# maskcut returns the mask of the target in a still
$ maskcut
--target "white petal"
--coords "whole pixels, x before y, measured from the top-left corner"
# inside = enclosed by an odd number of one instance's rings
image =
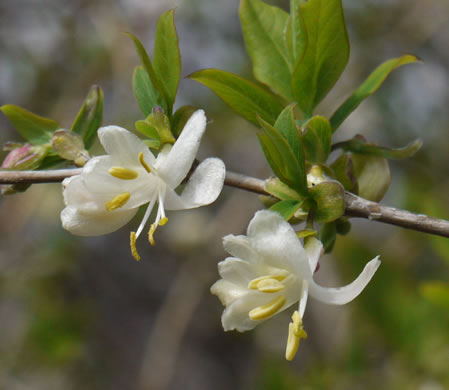
[[[317,265],[319,259],[322,253],[323,246],[321,242],[317,239],[314,237],[308,237],[310,238],[306,238],[305,247],[305,252],[306,252],[312,274],[315,272]]]
[[[138,209],[124,210],[125,211],[98,215],[100,214],[93,215],[81,213],[77,208],[69,206],[62,210],[61,217],[63,228],[69,231],[73,234],[83,236],[95,236],[110,233],[118,229],[131,220],[136,213]]]
[[[225,307],[229,305],[237,299],[242,297],[248,293],[248,289],[224,279],[220,279],[212,285],[210,290],[212,294],[217,296],[220,300],[220,301]]]
[[[264,268],[257,264],[251,263],[235,258],[230,257],[219,263],[218,264],[218,269],[220,276],[224,279],[237,285],[243,286],[246,290],[250,281],[258,277],[266,275]]]
[[[225,168],[224,164],[220,159],[214,158],[210,158],[205,160],[197,167],[192,175],[189,179],[180,197],[172,191],[169,196],[167,193],[165,208],[168,210],[172,210],[189,209],[207,205],[215,201],[219,195],[223,186],[225,175]]]
[[[68,206],[74,207],[82,210],[87,213],[99,213],[106,212],[103,202],[98,202],[86,188],[83,180],[81,176],[77,175],[66,179],[63,182],[63,191],[64,203]]]
[[[144,159],[148,164],[153,165],[155,161],[154,157],[145,144],[145,143],[132,133],[125,129],[117,126],[106,126],[108,127],[103,127],[98,130],[98,137],[105,150],[111,157],[114,163],[119,163],[125,167],[140,166],[138,156],[141,151],[144,155]]]
[[[252,247],[250,242],[246,236],[241,235],[237,236],[232,235],[228,235],[223,238],[223,246],[226,251],[233,256],[240,259],[244,260],[248,262],[257,262],[258,258],[257,253]]]
[[[268,265],[275,267],[286,269],[296,275],[300,279],[307,279],[311,277],[311,272],[307,257],[303,247],[295,232],[289,223],[285,221],[281,215],[275,212],[265,210],[257,212],[249,224],[247,234],[250,239],[252,246]]]
[[[361,274],[350,284],[339,288],[328,288],[317,285],[312,279],[310,280],[309,291],[310,295],[316,299],[328,304],[341,305],[345,304],[351,301],[359,295],[369,282],[379,266],[381,262],[378,260],[379,256],[375,258],[368,263],[367,263]]]
[[[187,122],[180,136],[175,143],[168,155],[164,158],[163,163],[159,166],[158,171],[159,176],[172,188],[176,188],[188,174],[194,160],[200,144],[201,139],[206,127],[206,118],[203,110],[199,110],[194,112]]]
[[[86,165],[81,176],[83,180],[86,189],[97,202],[102,204],[104,209],[104,204],[123,192],[128,192],[132,195],[129,200],[122,208],[127,209],[134,208],[149,202],[157,188],[160,179],[153,174],[148,174],[144,169],[139,167],[133,168],[138,174],[138,178],[131,180],[123,180],[115,177],[109,174],[109,170],[113,165],[110,156],[102,156],[91,159]]]

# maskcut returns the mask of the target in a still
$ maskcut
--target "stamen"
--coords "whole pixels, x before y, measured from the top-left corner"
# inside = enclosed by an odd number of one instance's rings
[[[119,208],[123,207],[127,202],[129,199],[131,195],[128,191],[123,193],[116,196],[105,204],[105,207],[107,211],[112,211]]]
[[[288,339],[287,342],[285,358],[290,361],[295,357],[300,343],[301,338],[307,338],[307,334],[304,330],[302,324],[302,320],[300,316],[298,311],[295,311],[292,316],[292,322],[289,323]]]
[[[258,289],[258,285],[261,281],[269,279],[272,279],[280,282],[284,280],[285,280],[289,273],[290,272],[286,271],[282,273],[280,273],[277,275],[265,275],[254,279],[249,282],[248,287],[250,289]]]
[[[284,305],[286,301],[286,296],[280,295],[270,302],[265,305],[257,307],[249,312],[249,316],[251,320],[260,320],[268,318],[276,313]]]
[[[139,161],[144,168],[148,173],[151,173],[151,169],[150,168],[147,164],[144,159],[143,152],[140,152],[138,156],[139,160]]]
[[[162,217],[164,218],[161,218],[158,224],[160,225],[158,226],[163,226],[168,222],[168,218],[166,217]]]
[[[137,240],[136,234],[135,232],[131,232],[130,235],[130,244],[132,256],[138,261],[140,261],[141,258],[137,251],[136,244],[136,238]]]
[[[151,245],[154,246],[155,246],[154,234],[156,230],[158,225],[154,223],[152,224],[151,225],[148,234],[148,238]]]
[[[273,278],[267,278],[269,279],[264,279],[258,282],[257,284],[257,288],[260,292],[269,293],[273,293],[278,292],[284,289],[285,287],[284,285],[277,280]]]
[[[132,169],[121,167],[111,167],[108,171],[110,175],[111,175],[119,179],[126,180],[132,180],[138,177],[138,172]]]

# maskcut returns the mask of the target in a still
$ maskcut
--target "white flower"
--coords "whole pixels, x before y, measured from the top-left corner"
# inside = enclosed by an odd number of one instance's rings
[[[203,161],[195,170],[189,179],[181,195],[175,192],[190,170],[206,127],[206,118],[203,110],[198,110],[190,117],[174,146],[166,144],[156,158],[141,139],[124,129],[116,126],[101,127],[98,132],[99,139],[108,155],[93,158],[85,165],[81,174],[64,180],[63,185],[64,200],[66,205],[61,214],[62,226],[74,234],[86,236],[102,235],[116,230],[131,220],[138,210],[139,206],[149,203],[143,219],[136,232],[131,232],[131,250],[134,257],[140,259],[134,243],[143,230],[157,201],[158,205],[156,218],[149,231],[149,242],[154,244],[153,235],[158,225],[164,225],[167,221],[165,210],[180,210],[193,208],[209,204],[216,200],[223,186],[225,173],[224,163],[220,159],[210,158]]]
[[[217,265],[221,278],[211,288],[212,294],[217,295],[225,307],[222,317],[222,324],[225,331],[231,330],[244,331],[252,329],[257,325],[299,301],[299,308],[294,313],[289,328],[289,334],[287,344],[286,357],[289,361],[294,357],[300,341],[306,334],[302,327],[302,319],[309,294],[316,299],[328,304],[342,305],[351,301],[360,294],[371,279],[380,264],[378,257],[370,261],[356,280],[346,286],[338,288],[328,288],[319,286],[312,278],[322,251],[322,243],[314,238],[309,238],[304,249],[293,228],[277,213],[265,210],[257,212],[249,224],[246,236],[227,235],[223,240],[225,250],[232,255]]]

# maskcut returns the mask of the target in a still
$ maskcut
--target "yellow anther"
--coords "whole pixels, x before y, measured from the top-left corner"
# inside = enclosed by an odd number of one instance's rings
[[[273,278],[267,278],[269,279],[264,279],[258,282],[257,284],[257,288],[260,292],[269,293],[273,293],[278,292],[284,289],[285,287],[284,285],[277,280]]]
[[[280,310],[284,304],[285,304],[286,300],[285,296],[281,295],[265,305],[257,307],[249,312],[249,316],[251,320],[260,320],[268,318]]]
[[[138,172],[132,169],[120,167],[111,167],[108,171],[110,175],[111,175],[119,179],[126,180],[132,180],[138,177]]]
[[[131,195],[128,191],[123,193],[116,196],[105,204],[105,207],[107,211],[112,211],[119,208],[123,207],[127,202],[129,199]]]
[[[302,324],[302,320],[300,316],[298,311],[294,311],[292,318],[292,322],[289,323],[288,339],[287,341],[286,352],[285,356],[287,360],[291,361],[295,356],[302,338],[307,338],[307,334],[303,328]]]
[[[168,222],[168,218],[166,217],[162,218],[161,218],[158,224],[160,225],[158,226],[163,226]]]
[[[151,245],[153,246],[155,245],[154,234],[157,228],[157,225],[155,224],[151,224],[150,228],[148,232],[148,238]]]
[[[140,261],[141,258],[137,251],[136,245],[136,241],[137,237],[136,236],[136,232],[131,232],[130,235],[130,244],[132,256],[138,261]]]
[[[148,173],[151,173],[151,169],[150,168],[147,164],[144,159],[143,152],[140,152],[138,156],[139,160],[139,161],[144,168]]]
[[[285,273],[276,275],[265,275],[254,279],[249,282],[248,287],[250,289],[258,289],[258,286],[261,281],[271,279],[271,280],[275,280],[280,282],[284,280],[288,275],[288,271],[285,271]]]

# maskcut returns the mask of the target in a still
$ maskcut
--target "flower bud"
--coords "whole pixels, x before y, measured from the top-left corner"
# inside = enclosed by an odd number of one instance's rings
[[[35,169],[39,166],[39,164],[44,158],[48,153],[49,146],[43,145],[38,145],[34,146],[30,144],[19,144],[11,148],[12,144],[8,144],[3,148],[10,151],[2,163],[1,168],[6,169],[22,170]]]
[[[88,153],[84,147],[84,143],[82,139],[78,134],[68,130],[61,129],[56,131],[53,136],[51,142],[54,149],[58,155],[64,159],[68,160],[73,161],[75,165],[80,166],[84,166],[90,157]]]
[[[164,114],[160,106],[155,106],[153,109],[152,114],[155,128],[158,133],[160,140],[161,146],[167,143],[174,144],[176,140],[171,132],[168,117]]]

